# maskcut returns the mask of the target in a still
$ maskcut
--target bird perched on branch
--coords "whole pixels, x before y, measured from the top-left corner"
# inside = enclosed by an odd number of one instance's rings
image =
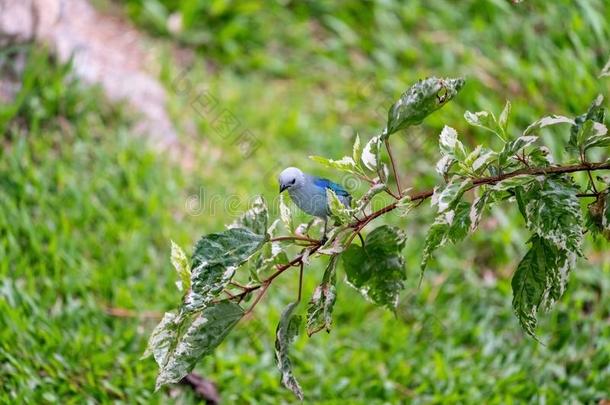
[[[329,180],[306,174],[299,169],[294,167],[290,167],[283,170],[279,176],[280,193],[287,190],[294,203],[302,210],[311,215],[324,219],[324,232],[323,241],[326,237],[328,217],[330,213],[327,198],[327,190],[331,189],[348,209],[351,204],[351,195],[340,185]]]

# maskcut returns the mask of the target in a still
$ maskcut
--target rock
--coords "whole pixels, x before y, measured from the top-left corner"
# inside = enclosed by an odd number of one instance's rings
[[[154,55],[145,48],[146,38],[122,18],[101,13],[85,0],[0,0],[0,46],[15,43],[34,41],[47,44],[60,60],[66,62],[73,56],[73,69],[77,76],[86,83],[101,85],[109,99],[113,101],[125,101],[143,116],[135,127],[138,132],[146,133],[156,146],[163,150],[171,149],[178,144],[176,132],[166,112],[166,93],[164,88],[149,72],[148,67],[157,65],[154,60]],[[6,91],[0,95],[10,97],[10,93]],[[8,87],[0,83],[0,90],[4,87]]]

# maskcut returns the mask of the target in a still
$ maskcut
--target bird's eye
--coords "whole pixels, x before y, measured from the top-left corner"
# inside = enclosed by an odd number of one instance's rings
[[[296,180],[297,179],[293,179],[290,184],[293,185],[295,184]]]

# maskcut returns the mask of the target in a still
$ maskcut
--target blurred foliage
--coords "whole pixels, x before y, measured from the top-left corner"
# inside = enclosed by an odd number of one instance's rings
[[[386,120],[387,109],[409,82],[428,76],[467,76],[467,84],[455,100],[395,146],[395,154],[403,157],[402,180],[420,190],[439,181],[433,167],[438,156],[437,137],[445,123],[456,128],[468,147],[491,135],[466,126],[463,111],[501,111],[507,98],[513,102],[513,120],[507,131],[514,137],[531,122],[547,114],[577,115],[599,93],[608,94],[610,80],[597,77],[609,57],[610,9],[603,0],[526,1],[516,6],[505,0],[435,0],[343,2],[169,1],[127,0],[126,11],[137,25],[167,39],[166,49],[178,43],[196,50],[193,62],[185,68],[166,58],[160,76],[170,94],[170,112],[184,139],[192,142],[200,156],[195,173],[184,173],[132,135],[122,107],[109,105],[96,89],[84,89],[68,75],[69,69],[50,61],[47,53],[30,53],[20,94],[14,103],[1,106],[0,205],[0,402],[96,402],[164,403],[171,401],[195,402],[190,390],[173,388],[153,394],[156,368],[152,360],[138,361],[156,320],[136,316],[143,310],[163,312],[179,299],[168,257],[170,237],[184,247],[200,234],[216,231],[246,207],[249,196],[264,193],[277,218],[276,174],[287,165],[323,175],[327,173],[306,156],[319,155],[340,158],[351,146],[357,130],[364,144]],[[525,337],[511,311],[510,279],[526,240],[516,208],[493,209],[493,219],[480,225],[484,230],[454,248],[447,248],[429,268],[420,290],[416,285],[424,231],[433,211],[426,208],[408,223],[396,218],[388,220],[406,229],[407,293],[401,297],[396,317],[360,300],[356,292],[338,283],[333,333],[299,337],[290,355],[308,400],[332,403],[461,402],[595,402],[608,396],[610,352],[610,267],[607,241],[587,239],[584,251],[590,262],[579,261],[564,296],[551,313],[540,315],[539,336],[546,346]],[[294,299],[295,277],[282,277],[283,288],[269,295],[252,320],[244,321],[197,371],[216,382],[226,403],[292,402],[292,394],[281,389],[272,354],[274,331],[283,306]],[[545,140],[560,157],[570,132],[545,128]],[[327,263],[316,263],[306,275],[304,297],[309,297]],[[214,123],[223,110],[239,118],[236,130],[223,130]],[[245,156],[238,136],[248,131],[256,143],[255,151]],[[213,96],[217,108],[203,112],[192,102]],[[113,317],[106,312],[111,307],[136,310],[135,317]],[[184,202],[194,195],[203,203],[198,211],[187,209]],[[182,15],[182,29],[167,29],[172,14]],[[351,176],[339,179],[355,193],[360,189]]]

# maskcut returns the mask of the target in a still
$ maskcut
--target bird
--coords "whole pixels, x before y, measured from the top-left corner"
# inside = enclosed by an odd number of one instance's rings
[[[304,173],[299,169],[295,167],[288,167],[281,172],[278,178],[280,194],[287,190],[293,202],[303,211],[308,214],[324,219],[324,231],[322,241],[326,240],[328,217],[330,213],[327,200],[327,190],[332,190],[344,206],[350,208],[352,196],[340,185],[329,180]]]

